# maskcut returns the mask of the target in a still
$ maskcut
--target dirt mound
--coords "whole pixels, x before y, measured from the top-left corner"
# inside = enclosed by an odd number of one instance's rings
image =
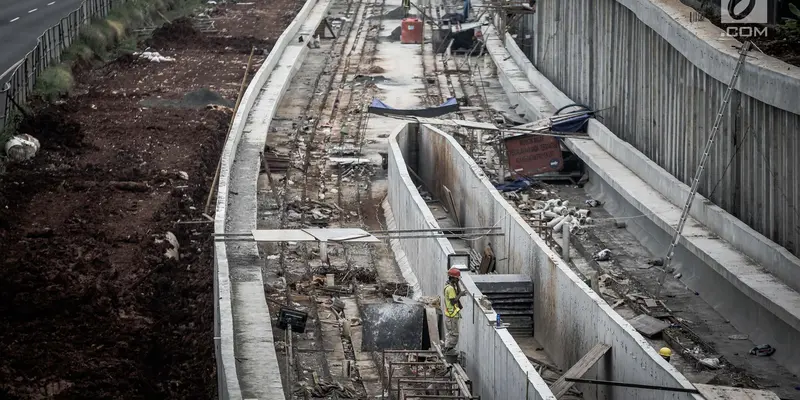
[[[191,20],[187,18],[182,18],[165,25],[155,30],[151,38],[146,40],[144,44],[149,47],[160,50],[191,49],[203,49],[220,53],[228,53],[233,52],[245,54],[249,54],[252,48],[256,47],[256,54],[267,54],[275,44],[275,39],[262,39],[252,36],[212,36],[203,34],[194,28]]]
[[[210,105],[218,105],[230,108],[234,106],[234,102],[227,100],[220,95],[206,88],[200,88],[200,89],[186,93],[182,99],[178,100],[154,98],[146,98],[139,103],[148,107],[165,107],[188,108],[205,108]]]
[[[31,163],[13,166],[0,180],[0,208],[9,207],[7,215],[0,215],[0,247],[4,252],[0,265],[0,285],[7,287],[0,294],[0,398],[45,398],[55,393],[62,398],[115,398],[148,399],[214,398],[216,376],[211,336],[213,320],[211,225],[176,226],[173,221],[202,219],[200,213],[222,144],[229,116],[224,113],[201,110],[149,111],[146,125],[128,124],[122,129],[116,127],[124,114],[132,117],[129,104],[119,104],[119,100],[91,93],[71,99],[72,109],[54,105],[36,113],[27,126],[40,132],[42,144],[65,137],[78,137],[84,133],[77,120],[86,121],[86,140],[92,143],[75,155],[66,146],[45,151]],[[181,243],[181,260],[168,260],[153,239],[171,230]],[[188,172],[189,182],[161,172],[166,167]],[[122,110],[119,118],[95,115],[111,106]],[[142,184],[148,191],[128,190],[119,181]],[[142,151],[137,143],[146,143],[165,152]],[[181,148],[179,161],[166,158],[177,145]],[[161,128],[174,127],[168,134],[157,135]]]
[[[202,40],[203,35],[193,27],[191,19],[187,18],[181,18],[175,20],[156,29],[150,38],[145,41],[148,46],[160,49],[169,48],[183,47]]]
[[[39,140],[43,149],[61,149],[62,147],[75,148],[79,148],[83,145],[84,135],[80,124],[65,117],[65,113],[69,111],[64,105],[60,107],[52,107],[44,109],[23,119],[20,124],[19,132],[30,134]]]
[[[231,36],[222,46],[207,45],[217,39],[195,31],[188,19],[180,19],[155,31],[151,45],[179,48],[168,53],[177,60],[170,63],[141,62],[129,55],[102,67],[87,64],[76,73],[76,88],[64,105],[32,104],[33,114],[24,122],[22,130],[38,138],[44,149],[30,162],[9,165],[7,173],[0,176],[0,271],[0,311],[0,399],[62,398],[67,399],[216,399],[216,377],[213,340],[213,253],[212,224],[201,223],[183,224],[177,221],[203,221],[202,211],[230,120],[229,109],[141,107],[141,98],[159,97],[193,105],[209,102],[229,104],[236,99],[247,54],[230,54],[232,49],[249,53],[251,45],[268,43],[253,37],[278,37],[286,25],[276,22],[285,11],[303,6],[298,0],[276,0],[268,5],[257,3],[260,13],[240,11],[242,7],[234,6],[215,21]],[[166,259],[162,239],[168,231],[174,233],[179,243],[180,260]],[[219,52],[227,52],[230,62],[219,63]]]

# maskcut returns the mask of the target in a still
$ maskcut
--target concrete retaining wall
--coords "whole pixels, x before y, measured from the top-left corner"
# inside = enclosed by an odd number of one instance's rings
[[[775,344],[786,350],[786,354],[776,354],[775,358],[794,373],[800,373],[800,367],[795,361],[800,355],[800,295],[797,291],[798,281],[795,277],[800,270],[792,255],[698,195],[693,206],[702,225],[690,218],[672,264],[685,276],[681,279],[742,332],[748,334],[755,342]],[[615,201],[621,216],[645,215],[650,221],[630,225],[632,231],[649,250],[657,254],[666,250],[681,212],[682,203],[669,202],[675,194],[689,189],[633,147],[618,138],[600,122],[591,120],[588,131],[593,141],[565,140],[565,144],[583,159],[594,173],[592,178],[602,180],[593,186],[597,192]],[[574,103],[535,68],[507,35],[505,48],[498,38],[490,39],[488,45],[490,55],[499,66],[498,71],[501,82],[512,100],[518,102],[529,118],[536,119],[549,115],[554,106],[561,106]],[[542,95],[553,104],[548,107],[542,104]],[[516,91],[529,92],[534,90],[537,95],[515,93]],[[751,252],[757,252],[761,257],[753,257]],[[646,233],[644,227],[655,230]]]
[[[247,118],[261,89],[265,84],[281,58],[285,49],[291,43],[318,0],[308,0],[293,21],[276,42],[268,57],[253,77],[247,89],[243,95],[222,153],[214,225],[214,234],[224,234],[226,230],[227,213],[231,172]],[[235,399],[242,399],[242,395],[234,353],[233,311],[229,261],[225,242],[215,242],[214,247],[215,254],[214,267],[214,293],[218,301],[215,304],[215,314],[214,337],[218,376],[218,391],[220,400]],[[283,399],[283,393],[276,393],[276,398]],[[275,363],[277,370],[277,359],[265,361]]]
[[[473,383],[474,392],[483,398],[500,400],[555,399],[547,385],[537,373],[506,329],[496,329],[492,324],[496,317],[492,310],[485,310],[475,301],[483,296],[466,273],[461,280],[469,295],[462,302],[464,306],[460,323],[460,339],[458,349],[465,353],[465,368]],[[389,179],[388,200],[394,215],[395,229],[435,229],[439,226],[425,202],[419,194],[406,167],[406,158],[413,159],[413,150],[410,146],[418,129],[417,125],[404,124],[395,131],[390,138],[388,175]],[[404,239],[393,243],[393,247],[401,247],[407,258],[415,278],[420,284],[425,295],[439,296],[445,286],[447,256],[455,252],[447,239]]]
[[[481,170],[453,138],[432,127],[423,125],[417,134],[419,171],[431,190],[437,191],[436,186],[446,185],[453,193],[457,209],[466,211],[459,214],[465,226],[499,226],[506,236],[490,238],[498,259],[506,259],[499,266],[500,272],[529,274],[534,282],[535,336],[555,362],[562,368],[568,368],[599,342],[612,345],[611,354],[585,377],[669,386],[692,387],[688,381],[660,357],[640,335],[575,275],[563,261],[554,254],[492,186]],[[467,302],[461,327],[461,349],[478,357],[478,366],[468,362],[468,370],[473,378],[492,383],[494,391],[502,387],[503,376],[513,374],[500,363],[484,367],[485,357],[503,355],[513,368],[519,356],[517,345],[506,331],[496,331],[494,341],[508,347],[508,353],[498,351],[483,329],[492,322],[493,314],[481,317],[478,304]],[[409,143],[401,136],[414,134],[401,132],[395,135],[400,140],[390,140],[390,183],[389,200],[394,210],[404,210],[401,215],[395,214],[400,229],[425,228],[437,223],[416,191],[408,173],[403,170],[399,143]],[[432,261],[446,263],[446,253],[453,251],[449,244],[433,246],[431,239],[420,245],[405,239],[402,243],[410,242],[405,254],[415,253],[421,264],[411,263],[427,294],[438,295],[444,285],[445,269],[429,267]],[[589,398],[689,399],[694,397],[688,394],[605,387],[580,387]],[[465,286],[480,297],[471,279],[464,279]],[[507,399],[500,392],[492,398]],[[539,393],[550,396],[551,392],[538,389]],[[527,366],[519,374],[526,375]],[[468,322],[474,318],[475,326]]]
[[[708,21],[690,22],[691,8],[672,0],[597,0],[588,3],[582,0],[545,0],[537,2],[537,14],[526,18],[519,36],[520,46],[539,71],[572,99],[597,109],[616,107],[602,113],[604,123],[619,139],[597,140],[605,150],[652,184],[673,202],[683,203],[688,189],[671,190],[691,181],[737,59],[737,40],[720,36],[724,32]],[[765,266],[776,266],[776,273],[787,282],[799,282],[800,268],[791,253],[800,256],[800,218],[798,198],[800,194],[800,134],[800,67],[792,66],[753,50],[739,79],[699,190],[716,205],[697,199],[691,214]],[[674,177],[659,177],[660,173],[628,153],[629,143]],[[716,204],[739,219],[734,222]],[[751,227],[766,237],[753,235]],[[773,244],[769,240],[787,248],[789,252]]]

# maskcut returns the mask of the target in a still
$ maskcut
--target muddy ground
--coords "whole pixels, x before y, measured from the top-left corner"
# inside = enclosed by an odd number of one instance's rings
[[[177,60],[172,63],[152,63],[129,55],[101,66],[76,70],[77,90],[58,104],[34,104],[32,116],[23,122],[21,130],[38,138],[43,146],[36,158],[28,163],[8,166],[7,174],[0,176],[0,248],[4,250],[0,271],[0,398],[48,398],[204,399],[216,397],[216,375],[213,348],[213,311],[211,223],[179,224],[175,222],[204,220],[201,215],[232,113],[226,107],[209,108],[204,102],[228,104],[235,102],[251,46],[256,45],[268,50],[301,6],[301,1],[257,1],[243,5],[229,5],[214,10],[216,34],[202,34],[192,30],[189,20],[179,20],[157,30],[147,45]],[[173,232],[179,241],[180,260],[169,259],[163,254],[170,245],[162,240],[167,232]],[[257,54],[250,76],[265,58]],[[153,100],[173,100],[168,108]]]

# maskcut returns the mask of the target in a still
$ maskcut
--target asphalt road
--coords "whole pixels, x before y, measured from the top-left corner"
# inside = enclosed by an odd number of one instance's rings
[[[6,75],[12,73],[12,67],[30,51],[34,48],[40,35],[50,27],[56,24],[74,10],[80,7],[82,0],[0,0],[0,82],[4,83],[7,79]]]

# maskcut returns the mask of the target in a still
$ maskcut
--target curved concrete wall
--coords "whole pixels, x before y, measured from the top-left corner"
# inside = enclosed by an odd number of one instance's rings
[[[522,23],[518,43],[537,69],[572,99],[597,109],[615,107],[602,113],[604,126],[684,183],[690,183],[737,59],[737,40],[720,36],[722,31],[707,21],[689,22],[692,9],[674,0],[539,0],[536,13]],[[764,265],[782,265],[785,270],[798,261],[789,253],[800,254],[800,172],[800,134],[800,69],[753,50],[739,79],[700,187],[700,192],[742,221],[731,222],[722,215],[719,207],[697,200],[691,214]],[[658,178],[639,160],[636,165],[625,163],[640,176],[645,176],[673,202],[683,203],[687,190],[661,190],[673,184],[666,178]],[[599,143],[617,159],[631,159],[625,146],[605,141]],[[767,237],[754,236],[747,225]],[[769,243],[767,238],[786,248],[789,252]]]
[[[800,297],[795,288],[797,280],[781,280],[782,276],[797,274],[799,269],[792,262],[793,256],[699,196],[693,208],[699,208],[701,224],[690,218],[672,264],[684,274],[683,281],[692,288],[701,292],[701,297],[736,327],[759,343],[775,343],[787,351],[774,357],[796,374],[800,369],[795,361],[800,355]],[[626,142],[621,140],[600,122],[591,119],[588,131],[593,140],[565,140],[565,144],[582,158],[590,170],[591,193],[607,201],[615,216],[646,216],[629,225],[630,229],[654,255],[666,250],[680,215],[682,203],[670,203],[670,197],[689,189]],[[499,38],[488,39],[487,45],[490,54],[497,64],[500,81],[512,100],[520,105],[518,109],[532,119],[544,118],[558,107],[573,103],[531,64],[508,34],[504,45]],[[783,261],[770,264],[766,261],[770,256]],[[759,258],[746,253],[755,249]],[[553,105],[546,105],[543,96]]]
[[[415,147],[416,169],[428,187],[447,186],[451,191],[464,226],[499,226],[504,235],[489,238],[499,261],[498,273],[521,273],[530,275],[534,283],[534,299],[535,337],[561,369],[569,368],[596,344],[602,342],[613,346],[609,356],[585,376],[602,379],[691,388],[689,381],[670,365],[661,359],[641,335],[583,282],[543,241],[493,187],[481,169],[458,144],[455,139],[432,127],[423,125],[418,133],[401,131],[390,140],[389,201],[395,213],[398,229],[414,229],[438,227],[435,219],[418,193],[405,168],[404,154],[407,160]],[[492,313],[485,322],[475,310],[478,306],[472,303],[462,322],[460,348],[470,354],[475,351],[478,366],[473,362],[467,364],[472,379],[497,379],[515,368],[513,363],[496,363],[484,367],[481,363],[496,353],[497,339],[512,349],[506,338],[489,339],[480,329],[491,323]],[[445,270],[435,266],[446,265],[446,256],[453,251],[448,242],[428,240],[401,240],[405,251],[426,295],[438,295],[444,284]],[[692,399],[690,394],[596,386],[580,387],[589,398]],[[486,398],[513,399],[525,397],[506,397],[496,393]],[[501,381],[487,380],[494,388],[501,387]],[[537,389],[544,396],[552,396],[549,390]],[[468,320],[472,319],[482,322],[473,326]],[[465,286],[472,287],[471,280],[465,280]]]
[[[252,79],[243,95],[222,154],[214,226],[214,234],[225,234],[228,216],[229,190],[231,184],[231,172],[247,118],[251,111],[261,89],[266,83],[283,55],[285,49],[289,45],[316,4],[318,0],[308,0],[302,9],[276,42],[272,50]],[[218,301],[215,305],[215,328],[214,335],[218,377],[218,392],[220,400],[235,399],[243,399],[234,354],[233,308],[231,290],[230,270],[226,242],[215,242],[215,269],[214,292]],[[276,398],[283,398],[283,393],[276,393]],[[278,363],[277,359],[268,361]]]
[[[468,293],[468,299],[464,299],[458,349],[465,354],[465,368],[473,383],[474,393],[486,399],[509,400],[556,400],[547,384],[535,370],[507,329],[497,329],[493,326],[496,316],[493,310],[486,310],[475,301],[483,296],[468,274],[464,274],[461,281]],[[388,199],[394,217],[395,229],[438,229],[440,226],[416,188],[406,167],[406,160],[411,159],[410,154],[418,129],[417,124],[403,124],[395,130],[390,137],[388,174],[389,178]],[[419,282],[424,295],[437,296],[444,287],[448,254],[455,254],[448,239],[431,239],[420,238],[398,240],[397,245],[404,251],[415,280]]]

